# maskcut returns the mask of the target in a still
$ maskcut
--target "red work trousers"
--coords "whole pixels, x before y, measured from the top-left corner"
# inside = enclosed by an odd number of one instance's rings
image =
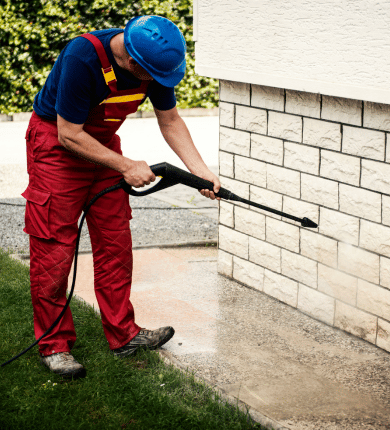
[[[74,255],[78,227],[77,223],[83,209],[93,196],[102,190],[117,183],[122,178],[119,173],[110,169],[98,166],[80,158],[64,148],[58,141],[56,122],[43,120],[34,113],[31,119],[26,135],[29,184],[23,195],[27,200],[26,209],[26,226],[24,231],[30,235],[30,271],[31,291],[34,314],[34,328],[36,338],[40,337],[50,326],[60,313],[66,301],[66,293],[69,273]],[[134,310],[129,299],[132,279],[132,246],[129,222],[131,215],[128,195],[120,189],[102,196],[90,209],[86,218],[91,239],[94,264],[94,280],[95,292],[101,313],[103,328],[111,349],[119,348],[137,335],[140,329],[134,322]],[[76,336],[71,311],[69,307],[60,322],[39,344],[39,352],[43,355],[70,351],[76,341]],[[106,146],[121,154],[119,137],[116,134]]]

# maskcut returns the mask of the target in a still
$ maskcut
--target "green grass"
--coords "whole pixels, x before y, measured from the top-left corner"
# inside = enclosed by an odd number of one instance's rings
[[[111,354],[101,326],[100,317],[88,306],[74,299],[71,303],[78,339],[72,353],[87,369],[87,378],[77,380],[67,380],[51,373],[39,363],[36,347],[12,363],[0,369],[0,430],[27,429],[126,429],[236,429],[263,428],[258,424],[254,424],[249,416],[221,400],[213,389],[196,381],[193,375],[182,372],[164,363],[156,352],[142,352],[129,359],[118,359]],[[28,268],[8,256],[4,251],[0,250],[0,318],[1,336],[0,363],[4,362],[18,353],[34,341],[32,308],[30,296]]]

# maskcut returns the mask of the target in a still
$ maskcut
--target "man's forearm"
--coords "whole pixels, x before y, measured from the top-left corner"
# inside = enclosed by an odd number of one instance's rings
[[[73,152],[80,157],[99,165],[110,168],[122,173],[125,167],[124,158],[123,156],[107,148],[83,130],[75,134],[63,134],[59,133],[58,138],[60,143],[67,149]]]
[[[160,129],[165,139],[169,145],[184,163],[190,171],[192,173],[214,183],[214,190],[200,190],[203,195],[212,199],[216,199],[214,193],[218,192],[220,188],[220,182],[217,176],[212,173],[206,165],[194,144],[188,129],[184,121],[178,114],[176,108],[174,108],[168,112],[155,110],[157,117]]]
[[[121,173],[127,183],[135,187],[141,187],[155,180],[155,176],[145,161],[135,161],[121,155],[103,145],[97,140],[83,130],[82,125],[73,124],[66,121],[58,115],[58,140],[64,147],[73,152],[80,157],[99,165],[112,169]]]
[[[177,116],[174,120],[167,122],[159,121],[160,130],[164,137],[164,138],[171,148],[179,157],[191,172],[195,174],[200,175],[208,169],[201,156],[195,146],[185,123],[181,117]]]

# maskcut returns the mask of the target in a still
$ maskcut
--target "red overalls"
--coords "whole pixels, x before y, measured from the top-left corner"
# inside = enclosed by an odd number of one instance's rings
[[[122,176],[116,171],[96,165],[80,158],[63,147],[58,141],[57,122],[45,120],[33,113],[26,133],[27,149],[27,167],[29,175],[29,186],[22,195],[27,199],[24,231],[30,235],[30,269],[31,291],[34,314],[34,328],[36,338],[40,337],[56,319],[66,302],[67,281],[73,258],[78,227],[77,222],[83,209],[93,196],[102,190],[118,182]],[[94,262],[94,275],[95,291],[100,309],[104,331],[111,349],[119,348],[131,340],[141,330],[134,322],[134,311],[129,299],[132,279],[132,247],[129,223],[131,212],[128,195],[121,189],[102,196],[91,208],[86,217],[91,240]],[[100,60],[105,80],[111,91],[107,99],[91,110],[87,120],[84,125],[84,130],[110,149],[121,154],[120,139],[116,132],[128,114],[135,112],[146,95],[148,81],[143,81],[140,88],[118,91],[114,72],[102,44],[94,35],[82,35],[94,45]],[[69,307],[60,322],[39,344],[39,350],[42,355],[70,351],[77,339]]]

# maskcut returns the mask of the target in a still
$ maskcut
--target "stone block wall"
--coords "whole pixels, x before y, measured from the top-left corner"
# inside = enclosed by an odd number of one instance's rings
[[[244,198],[301,217],[306,216],[319,224],[318,229],[304,229],[297,223],[243,204],[221,201],[219,219],[219,272],[288,304],[317,319],[360,337],[390,352],[390,106],[368,102],[227,81],[220,81],[220,173],[222,185]]]

